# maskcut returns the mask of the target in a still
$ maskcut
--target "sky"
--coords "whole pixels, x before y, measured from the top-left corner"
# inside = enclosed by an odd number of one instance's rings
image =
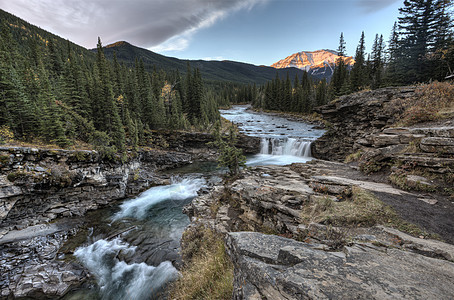
[[[347,55],[354,55],[362,30],[366,37],[366,52],[370,51],[376,34],[383,34],[385,42],[389,39],[392,26],[399,14],[397,9],[403,5],[403,0],[126,0],[0,0],[0,8],[9,12],[31,23],[87,48],[95,48],[99,35],[104,45],[119,41],[127,41],[134,45],[151,50],[164,55],[186,59],[227,60],[239,61],[259,65],[270,65],[296,52],[338,48],[340,35],[342,31],[346,42]]]

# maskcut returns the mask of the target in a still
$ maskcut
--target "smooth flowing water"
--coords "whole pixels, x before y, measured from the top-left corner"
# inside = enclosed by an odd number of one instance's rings
[[[249,110],[250,106],[239,105],[227,110],[221,110],[221,116],[236,124],[244,134],[261,138],[261,153],[247,158],[247,165],[265,165],[269,164],[278,165],[284,165],[297,162],[303,163],[312,159],[310,149],[312,142],[323,134],[325,130],[314,129],[312,125],[287,119],[276,115],[259,113]]]
[[[188,217],[182,213],[182,207],[187,204],[197,195],[197,191],[206,186],[206,180],[202,177],[195,177],[188,175],[186,177],[173,179],[170,185],[154,187],[144,192],[135,198],[127,200],[113,208],[101,210],[92,216],[91,225],[88,235],[88,242],[83,246],[77,248],[73,255],[86,267],[96,280],[96,286],[78,291],[65,299],[160,299],[164,297],[162,292],[167,283],[176,279],[180,275],[174,265],[180,264],[179,249],[179,241],[185,228],[189,223]]]
[[[214,162],[198,162],[171,172],[185,175],[181,178],[173,179],[170,185],[153,187],[135,198],[124,201],[112,207],[95,211],[87,216],[87,238],[83,246],[79,246],[74,253],[77,260],[82,263],[97,282],[66,296],[65,299],[113,299],[117,300],[130,299],[165,299],[165,285],[179,277],[176,267],[180,266],[179,244],[183,231],[189,223],[188,217],[182,213],[183,206],[190,203],[200,189],[206,186],[205,177],[215,180],[219,180],[218,174],[227,171],[217,169]],[[223,117],[235,123],[245,134],[262,138],[260,154],[248,157],[247,165],[263,165],[270,164],[281,165],[297,162],[305,162],[311,159],[310,146],[311,142],[323,134],[322,130],[313,129],[311,125],[268,114],[262,114],[250,111],[247,106],[235,106],[231,109],[220,111]]]

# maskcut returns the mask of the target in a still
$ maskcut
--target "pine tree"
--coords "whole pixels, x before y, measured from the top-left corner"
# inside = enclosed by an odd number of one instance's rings
[[[285,80],[284,90],[283,101],[281,109],[283,111],[289,111],[291,110],[292,96],[292,85],[289,76],[288,72],[287,74],[286,81]]]
[[[229,132],[225,140],[222,138],[220,126],[220,122],[216,122],[214,127],[213,134],[215,140],[212,144],[219,150],[218,164],[229,169],[230,176],[235,176],[239,174],[242,167],[245,167],[246,158],[242,153],[242,149],[236,148],[237,140],[237,134],[232,124],[229,128]]]
[[[94,118],[97,122],[98,130],[105,131],[112,137],[113,143],[117,149],[122,153],[125,149],[125,133],[118,111],[117,105],[113,97],[111,82],[109,76],[109,70],[107,62],[104,55],[100,38],[98,38],[97,53],[97,60],[96,62],[98,73],[95,77],[95,102],[97,104],[94,110],[98,119]]]
[[[324,78],[318,83],[316,91],[316,101],[315,105],[318,106],[324,105],[328,102],[327,93],[327,86],[326,79]]]
[[[453,31],[452,8],[454,4],[451,0],[436,0],[434,4],[434,14],[438,17],[435,21],[434,25],[435,29],[434,41],[432,50],[433,54],[429,58],[432,64],[431,77],[438,80],[442,80],[452,70],[449,70],[449,64],[446,58],[451,46],[454,41]]]
[[[397,22],[395,22],[392,29],[386,53],[387,57],[385,61],[386,61],[385,79],[387,85],[397,85],[403,82],[402,73],[402,61],[403,57],[401,51],[399,35]]]
[[[343,33],[341,33],[339,44],[338,51],[339,58],[337,59],[331,82],[332,88],[334,92],[335,95],[338,96],[343,95],[344,90],[342,88],[345,84],[345,82],[347,78],[347,74],[348,72],[347,67],[345,64],[344,57],[346,49],[345,44],[346,44],[343,35]]]
[[[351,91],[354,92],[358,91],[360,88],[364,87],[366,82],[365,79],[365,42],[365,36],[363,31],[358,45],[356,51],[355,58],[355,62],[352,68],[351,73]]]
[[[431,67],[427,60],[428,54],[434,50],[437,32],[440,28],[438,26],[440,16],[437,15],[440,11],[436,9],[436,4],[444,1],[430,0],[405,0],[403,7],[399,9],[400,15],[399,22],[401,50],[403,55],[403,65],[405,69],[404,77],[407,83],[411,82],[428,80],[431,75]]]
[[[382,83],[383,67],[383,58],[384,48],[383,37],[381,34],[379,37],[377,33],[375,39],[372,49],[372,53],[371,56],[372,62],[371,75],[370,73],[371,79],[371,85],[372,89],[375,89],[380,87]]]

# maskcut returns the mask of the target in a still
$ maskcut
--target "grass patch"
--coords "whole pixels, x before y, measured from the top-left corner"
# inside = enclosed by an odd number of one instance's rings
[[[171,285],[169,292],[169,299],[231,299],[233,291],[233,266],[225,251],[224,243],[222,238],[210,229],[201,226],[195,228],[191,228],[184,233],[182,239],[182,254],[185,265],[181,272],[182,277]]]
[[[395,215],[391,209],[385,205],[371,193],[358,187],[352,187],[352,198],[339,202],[335,202],[328,198],[317,199],[303,209],[303,220],[308,223],[313,222],[328,225],[348,227],[351,226],[372,226],[379,224],[387,223],[388,220]]]
[[[344,163],[357,162],[361,157],[363,152],[360,150],[358,151],[350,154],[345,158]]]
[[[424,174],[422,175],[419,173],[414,171],[409,173],[407,173],[404,171],[398,171],[394,172],[389,175],[389,179],[393,185],[394,185],[400,188],[400,189],[409,191],[412,190],[426,192],[433,192],[437,191],[435,186],[426,184],[422,182],[416,181],[411,181],[407,179],[408,174],[409,175],[414,175],[426,177],[428,175]]]
[[[354,186],[352,188],[352,195],[349,199],[339,202],[334,202],[328,198],[316,199],[310,202],[302,211],[302,218],[305,225],[313,222],[332,226],[349,228],[356,227],[369,227],[377,225],[383,225],[395,228],[399,230],[415,236],[426,236],[433,237],[415,225],[402,220],[390,206],[386,205],[381,201],[372,193],[361,188]]]
[[[399,126],[408,126],[420,123],[445,119],[453,116],[454,108],[454,84],[447,82],[439,82],[435,81],[435,82],[418,86],[415,92],[415,97],[398,99],[393,101],[391,104],[396,107],[399,107],[402,113],[401,118],[398,123]]]

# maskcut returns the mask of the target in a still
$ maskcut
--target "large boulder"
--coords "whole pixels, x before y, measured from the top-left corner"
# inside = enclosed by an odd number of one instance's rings
[[[454,293],[454,263],[392,248],[380,248],[370,244],[354,244],[344,248],[344,252],[325,252],[320,245],[313,245],[277,236],[251,232],[236,232],[226,235],[227,251],[232,259],[235,269],[235,278],[234,299],[402,299],[450,299]]]

